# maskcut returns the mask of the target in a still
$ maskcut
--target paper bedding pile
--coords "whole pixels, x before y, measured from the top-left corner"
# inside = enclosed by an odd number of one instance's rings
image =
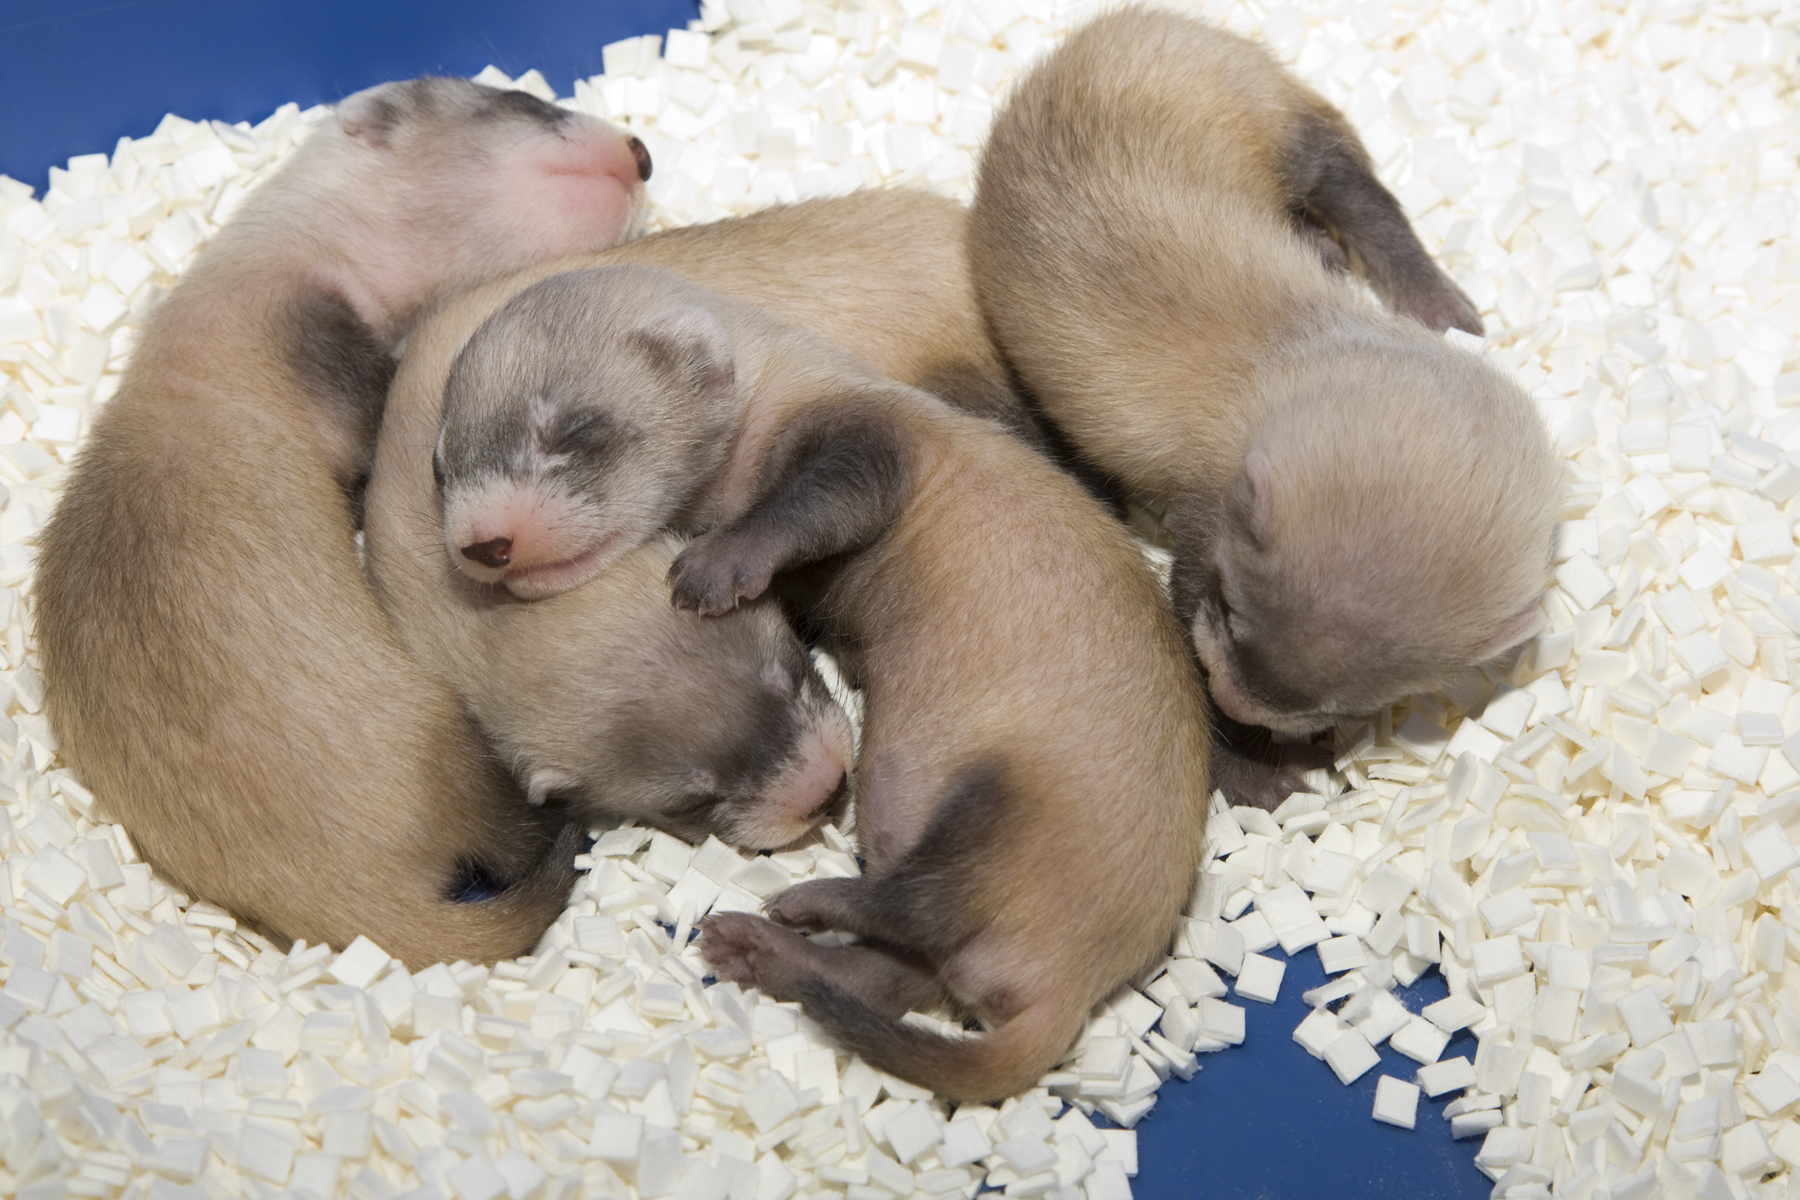
[[[1165,974],[1114,1002],[1047,1086],[998,1108],[952,1108],[829,1047],[788,1007],[704,979],[687,932],[708,911],[751,908],[791,880],[855,870],[846,840],[756,860],[628,828],[600,839],[584,886],[535,959],[407,973],[368,943],[281,953],[161,885],[58,762],[28,636],[32,544],[88,418],[111,394],[142,314],[315,115],[284,109],[253,129],[167,120],[150,136],[71,161],[42,201],[0,179],[0,600],[7,671],[0,678],[0,1193],[22,1196],[434,1195],[472,1200],[607,1194],[776,1200],[810,1194],[1128,1196],[1135,1135],[1089,1122],[1095,1110],[1127,1128],[1154,1103],[1157,1084],[1243,1037],[1242,999],[1272,999],[1282,964],[1259,950],[1316,947],[1333,979],[1295,1035],[1346,1082],[1372,1066],[1380,1039],[1420,1061],[1425,1091],[1468,1090],[1450,1110],[1476,1163],[1506,1196],[1793,1196],[1800,1188],[1800,908],[1800,600],[1792,499],[1800,493],[1798,9],[1771,1],[1246,4],[1212,0],[1202,11],[1264,41],[1349,114],[1425,239],[1484,310],[1489,352],[1533,390],[1566,458],[1568,486],[1548,631],[1518,659],[1340,733],[1345,771],[1271,815],[1215,809],[1194,910]],[[652,225],[677,225],[879,183],[967,193],[972,157],[1008,81],[1091,7],[1052,0],[737,1],[707,7],[695,29],[606,48],[606,75],[578,84],[569,104],[632,125],[655,155]],[[1387,990],[1438,963],[1450,998],[1415,1016]],[[1409,1079],[1381,1086],[1376,1116],[1409,1125],[1419,1095]],[[1450,1030],[1478,1033],[1476,1057],[1438,1063]]]

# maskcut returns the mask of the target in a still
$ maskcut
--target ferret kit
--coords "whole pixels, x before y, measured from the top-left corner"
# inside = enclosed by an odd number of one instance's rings
[[[1794,498],[1799,492],[1792,21],[1750,2],[1691,11],[1530,5],[1257,9],[1225,0],[1193,8],[708,6],[693,28],[607,48],[608,70],[559,103],[535,76],[395,83],[251,128],[179,122],[59,173],[42,204],[0,182],[0,594],[12,603],[0,752],[0,1092],[8,1194],[624,1195],[1082,1195],[1160,1194],[1158,1140],[1216,1134],[1137,1122],[1209,1053],[1291,1031],[1337,1110],[1448,1141],[1504,1195],[1785,1196],[1800,1159],[1800,978],[1784,966],[1800,931]],[[1285,969],[1310,946],[1329,979],[1304,995]],[[1449,994],[1415,1012],[1408,986],[1435,967]]]

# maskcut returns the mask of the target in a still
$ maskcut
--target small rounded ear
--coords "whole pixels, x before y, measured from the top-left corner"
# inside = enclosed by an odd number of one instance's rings
[[[393,131],[403,117],[400,108],[389,96],[385,87],[379,86],[355,93],[340,102],[336,113],[340,128],[346,136],[375,148],[385,148]]]
[[[1546,622],[1544,613],[1540,606],[1535,602],[1511,616],[1483,642],[1476,652],[1476,661],[1487,661],[1522,643],[1539,633]]]
[[[717,777],[712,771],[699,767],[692,767],[683,773],[682,780],[683,784],[690,792],[701,795],[713,795],[718,793],[720,784]]]
[[[772,693],[791,699],[799,694],[799,681],[778,661],[772,659],[760,665],[759,674],[762,682]]]
[[[1236,500],[1239,513],[1247,531],[1258,547],[1266,550],[1272,537],[1276,486],[1272,466],[1266,454],[1259,449],[1253,449],[1247,456],[1238,484]]]
[[[527,783],[527,799],[530,804],[540,806],[552,795],[560,791],[576,786],[579,781],[573,776],[554,770],[542,769],[532,773]]]
[[[682,377],[707,399],[726,399],[735,387],[735,361],[732,343],[724,327],[711,312],[701,306],[689,305],[669,309],[651,318],[634,333],[634,340],[657,368]]]

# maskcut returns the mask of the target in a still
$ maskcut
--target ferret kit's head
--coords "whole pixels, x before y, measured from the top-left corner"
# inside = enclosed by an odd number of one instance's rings
[[[483,583],[500,583],[520,598],[538,599],[575,587],[677,519],[724,460],[738,416],[733,346],[724,328],[707,309],[683,302],[676,277],[648,268],[615,265],[560,274],[526,289],[489,317],[457,355],[446,388],[433,470],[443,499],[445,547],[457,569]]]
[[[1375,711],[1409,694],[1442,686],[1465,669],[1505,652],[1538,632],[1561,488],[1559,468],[1537,408],[1516,384],[1475,355],[1436,345],[1429,354],[1406,355],[1374,342],[1325,357],[1295,358],[1264,376],[1274,412],[1257,430],[1243,468],[1223,496],[1180,496],[1171,506],[1170,527],[1176,541],[1175,595],[1217,705],[1234,719],[1291,734],[1310,733]]]
[[[372,299],[397,312],[415,308],[440,284],[466,285],[539,261],[612,245],[623,239],[636,219],[652,164],[643,143],[623,129],[517,91],[503,91],[460,79],[427,77],[369,87],[342,100],[331,119],[315,130],[282,178],[305,190],[297,205],[315,206],[337,224],[326,236],[351,239],[352,264],[378,294]]]
[[[602,813],[634,817],[696,841],[711,833],[741,848],[770,849],[793,843],[825,818],[840,818],[850,794],[853,738],[850,722],[776,604],[769,598],[746,604],[719,618],[704,618],[671,607],[664,579],[678,545],[667,538],[636,549],[586,587],[514,610],[543,622],[544,635],[513,637],[514,658],[498,666],[516,705],[501,740],[520,760],[533,799],[557,794]]]

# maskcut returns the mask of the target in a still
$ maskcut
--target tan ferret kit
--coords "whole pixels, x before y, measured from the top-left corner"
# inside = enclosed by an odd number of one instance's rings
[[[430,296],[538,260],[615,243],[630,230],[651,165],[642,145],[622,131],[523,94],[429,77],[351,95],[207,247],[145,328],[119,392],[99,417],[43,536],[35,589],[47,708],[63,754],[152,864],[195,897],[220,905],[274,937],[342,945],[370,930],[409,965],[526,953],[565,904],[579,835],[551,813],[526,807],[447,686],[415,665],[377,607],[356,564],[354,494],[367,470],[397,342]],[[516,885],[485,904],[455,902],[471,876]]]
[[[1303,735],[1368,714],[1412,693],[1432,690],[1538,632],[1561,484],[1542,418],[1521,387],[1479,356],[1446,345],[1436,328],[1479,328],[1467,299],[1428,259],[1343,118],[1249,41],[1186,17],[1131,7],[1079,28],[1024,76],[998,114],[981,158],[972,218],[971,262],[995,335],[1031,393],[1080,454],[1137,496],[1167,500],[1175,601],[1222,712],[1247,724]],[[1325,261],[1314,222],[1337,234],[1395,313],[1380,312]]]
[[[1166,954],[1194,880],[1205,813],[1209,737],[1199,685],[1147,563],[1121,527],[1074,482],[1005,429],[887,379],[814,333],[646,266],[611,266],[558,274],[519,293],[477,329],[451,368],[437,450],[447,527],[502,488],[506,512],[562,511],[519,492],[547,486],[538,454],[554,455],[559,500],[611,514],[616,488],[643,495],[699,534],[670,572],[677,604],[729,621],[786,569],[837,561],[804,603],[867,697],[857,796],[862,878],[805,883],[772,899],[771,922],[746,915],[714,917],[701,946],[721,975],[795,1001],[840,1041],[883,1069],[957,1099],[997,1100],[1025,1088],[1065,1055],[1096,1004]],[[900,1018],[950,1001],[989,1029],[972,1041],[922,1031]],[[843,930],[870,939],[859,946],[825,948],[782,927]],[[609,528],[599,543],[619,555],[657,526]],[[1060,633],[1051,641],[1013,636],[1019,620]],[[1111,879],[1129,868],[1137,883],[1123,891]],[[580,431],[566,446],[539,431]],[[691,417],[676,425],[651,419],[672,412]]]
[[[1407,1130],[1441,1116],[1500,1193],[1782,1196],[1800,1162],[1800,984],[1800,740],[1793,238],[1792,24],[1756,2],[1721,6],[1093,4],[762,5],[707,3],[693,29],[619,46],[571,102],[442,78],[383,85],[271,131],[176,124],[142,166],[59,173],[43,206],[0,185],[0,551],[36,640],[6,646],[0,811],[0,1078],[27,1098],[0,1126],[0,1188],[186,1185],[215,1194],[623,1196],[1129,1195],[1139,1121],[1165,1081],[1245,1037],[1308,946],[1327,972],[1293,1038],[1365,1116]],[[210,130],[242,171],[187,197],[168,158]],[[70,400],[96,344],[111,340],[105,386]],[[152,179],[173,215],[148,239],[137,207]],[[1417,1013],[1407,985],[1436,969],[1450,995]],[[74,188],[105,191],[105,225],[85,231]],[[126,287],[133,254],[156,263],[153,286]]]

